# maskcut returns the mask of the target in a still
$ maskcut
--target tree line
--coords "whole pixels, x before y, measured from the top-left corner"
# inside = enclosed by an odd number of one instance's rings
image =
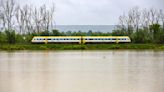
[[[121,15],[119,18],[119,24],[118,24],[116,29],[113,31],[112,35],[126,35],[130,36],[130,37],[134,43],[164,43],[164,13],[162,9],[158,10],[153,8],[149,9],[139,9],[139,7],[135,7],[131,9],[130,9],[128,13],[126,14]]]
[[[9,30],[7,31],[17,30],[16,32],[20,34],[33,33],[39,33],[41,31],[45,30],[49,30],[53,27],[54,19],[54,4],[52,4],[52,6],[50,8],[45,5],[43,5],[39,7],[34,7],[31,5],[23,5],[25,6],[20,5],[13,0],[0,0],[0,25],[1,30]]]
[[[32,33],[38,34],[43,31],[49,30],[52,29],[55,22],[54,21],[54,14],[55,8],[53,3],[51,6],[47,7],[46,5],[43,5],[39,7],[35,7],[31,5],[22,5],[18,4],[15,0],[0,0],[0,39],[1,44],[3,41],[4,43],[6,39],[8,43],[14,43],[17,41],[15,40],[18,36],[19,39],[22,35],[22,39],[24,37],[25,39],[25,35],[30,34],[34,34]]]

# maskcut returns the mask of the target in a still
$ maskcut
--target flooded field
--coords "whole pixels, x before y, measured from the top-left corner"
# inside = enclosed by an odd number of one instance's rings
[[[83,51],[27,51],[5,52],[0,52],[0,92],[164,92],[164,51],[135,51],[123,50],[93,51],[88,51]]]

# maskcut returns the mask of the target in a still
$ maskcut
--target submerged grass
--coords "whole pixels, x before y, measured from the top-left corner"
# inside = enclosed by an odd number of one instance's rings
[[[118,49],[131,49],[142,50],[147,49],[160,50],[164,50],[164,44],[133,44],[129,43],[131,44],[1,44],[0,46],[0,50],[103,50]]]

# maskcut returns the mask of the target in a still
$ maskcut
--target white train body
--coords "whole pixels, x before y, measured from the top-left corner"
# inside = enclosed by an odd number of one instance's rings
[[[33,43],[77,43],[81,44],[90,43],[127,43],[131,42],[130,38],[127,36],[34,36],[32,40],[30,41]]]

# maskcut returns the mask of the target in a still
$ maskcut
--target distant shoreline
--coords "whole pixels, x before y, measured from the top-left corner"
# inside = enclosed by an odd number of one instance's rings
[[[135,44],[129,43],[131,44],[82,44],[84,45],[76,44],[1,44],[0,46],[0,50],[3,51],[21,50],[160,50],[164,51],[164,44]]]

